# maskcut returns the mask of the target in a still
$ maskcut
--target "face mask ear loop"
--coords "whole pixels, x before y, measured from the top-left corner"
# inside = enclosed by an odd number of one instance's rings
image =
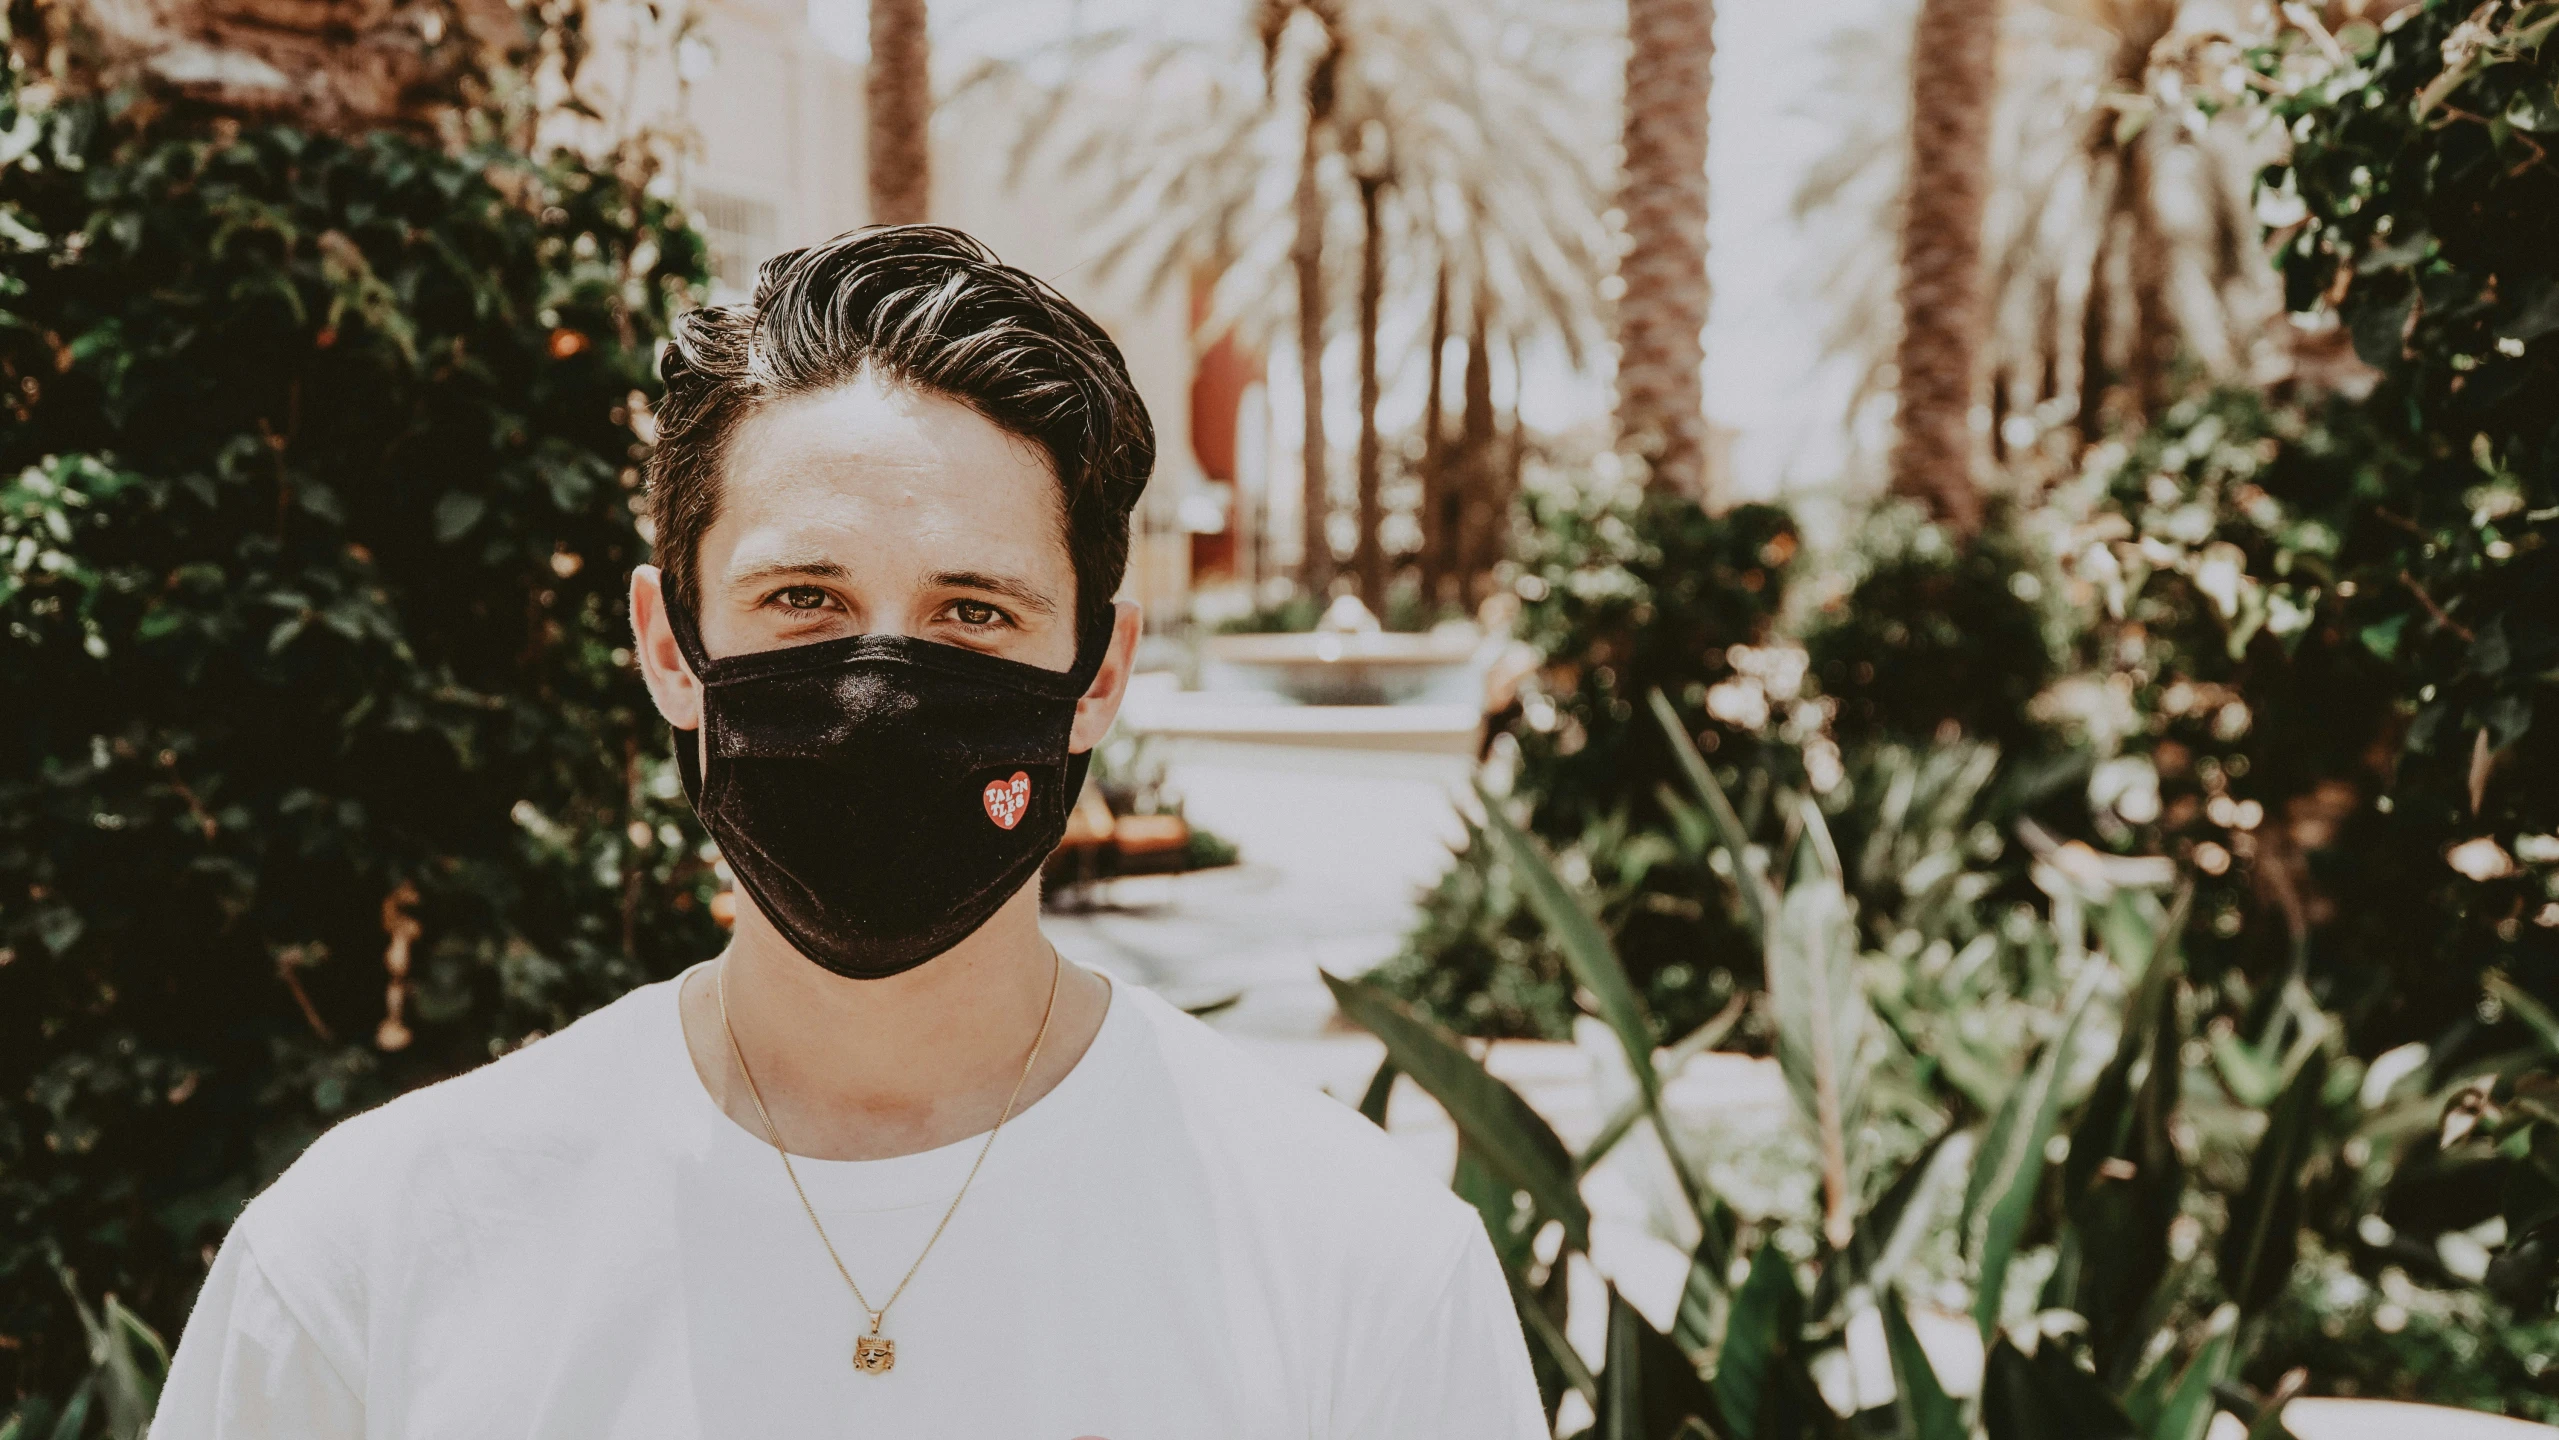
[[[661,602],[681,654],[702,693],[702,705],[696,728],[670,727],[673,749],[686,796],[699,812],[704,781],[702,747],[706,747],[711,708],[705,675],[710,661],[703,647],[694,614],[662,581]]]
[[[1116,605],[1106,610],[1082,637],[1076,661],[1069,675],[1077,690],[1079,698],[1090,689],[1107,657],[1116,628]]]
[[[701,640],[696,619],[688,607],[669,590],[661,588],[661,602],[681,654],[698,686],[708,687],[706,673],[710,661]]]

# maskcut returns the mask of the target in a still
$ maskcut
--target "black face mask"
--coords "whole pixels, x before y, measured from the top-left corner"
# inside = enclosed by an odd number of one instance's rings
[[[1090,686],[1109,647],[1108,620],[1083,637],[1074,669],[1061,673],[952,646],[903,637],[866,635],[711,659],[690,612],[670,595],[664,602],[681,651],[703,688],[707,764],[698,756],[695,732],[677,730],[674,745],[686,794],[735,876],[760,911],[800,952],[826,969],[855,979],[894,976],[945,952],[975,931],[1036,873],[1060,841],[1091,756],[1067,751],[1076,703]]]

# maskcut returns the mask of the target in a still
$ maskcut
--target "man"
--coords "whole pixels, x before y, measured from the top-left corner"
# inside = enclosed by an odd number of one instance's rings
[[[410,1095],[335,1128],[247,1210],[222,1248],[177,1353],[153,1433],[160,1437],[967,1437],[971,1440],[1230,1440],[1230,1436],[1525,1439],[1545,1433],[1509,1295],[1477,1218],[1346,1107],[1263,1074],[1207,1029],[1151,995],[1064,962],[1039,933],[1037,876],[1123,696],[1139,627],[1134,606],[1113,603],[1154,438],[1117,348],[1072,304],[950,230],[867,229],[768,263],[753,302],[687,316],[668,355],[650,493],[660,567],[638,567],[630,598],[645,681],[672,727],[685,787],[738,884],[735,938],[722,954],[476,1072]]]

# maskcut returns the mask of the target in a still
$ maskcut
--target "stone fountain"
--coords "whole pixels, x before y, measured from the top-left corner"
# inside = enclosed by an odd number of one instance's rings
[[[1311,633],[1218,635],[1208,639],[1205,657],[1212,667],[1226,667],[1257,687],[1270,689],[1290,700],[1307,705],[1391,705],[1426,698],[1434,691],[1463,684],[1482,643],[1474,628],[1459,623],[1419,634],[1388,632],[1355,595],[1344,595],[1334,600]]]

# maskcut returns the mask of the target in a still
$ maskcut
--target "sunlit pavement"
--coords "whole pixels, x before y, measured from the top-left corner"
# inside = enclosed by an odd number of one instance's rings
[[[1444,868],[1464,832],[1456,807],[1472,768],[1465,755],[1185,739],[1168,739],[1168,783],[1182,794],[1190,821],[1236,844],[1243,858],[1238,866],[1180,876],[1140,877],[1094,885],[1081,899],[1092,908],[1052,910],[1045,929],[1069,958],[1152,988],[1192,1008],[1232,999],[1214,1023],[1240,1040],[1336,1043],[1363,1038],[1339,1029],[1319,971],[1356,976],[1391,956],[1412,922],[1417,896]]]

